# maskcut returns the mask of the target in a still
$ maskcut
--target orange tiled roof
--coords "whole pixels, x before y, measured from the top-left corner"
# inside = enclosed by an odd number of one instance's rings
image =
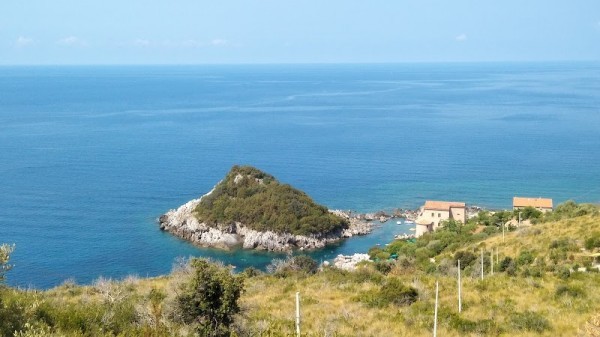
[[[514,197],[513,200],[513,207],[526,207],[530,206],[536,208],[553,208],[553,203],[552,199],[542,198],[532,198],[518,197]]]
[[[452,208],[465,208],[465,205],[466,206],[464,202],[456,202],[438,201],[434,201],[428,200],[425,202],[424,209],[427,210],[436,210],[449,211],[451,207]]]

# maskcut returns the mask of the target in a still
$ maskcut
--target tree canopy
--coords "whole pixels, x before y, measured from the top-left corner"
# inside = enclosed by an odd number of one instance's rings
[[[199,221],[204,222],[210,225],[227,224],[238,222],[258,231],[273,231],[279,233],[289,233],[299,235],[315,235],[326,234],[347,228],[348,224],[346,220],[328,212],[327,208],[314,202],[307,194],[294,188],[287,184],[281,184],[271,175],[249,166],[234,166],[226,176],[215,188],[212,193],[202,198],[195,210],[195,214]]]

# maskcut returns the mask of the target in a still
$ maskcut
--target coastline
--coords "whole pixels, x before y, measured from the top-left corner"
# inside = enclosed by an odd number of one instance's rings
[[[214,226],[199,222],[193,213],[196,206],[204,196],[209,195],[212,191],[202,197],[188,202],[176,209],[172,209],[158,218],[159,228],[193,244],[198,246],[229,250],[239,247],[247,249],[261,250],[275,252],[285,252],[293,250],[313,250],[323,248],[329,244],[358,235],[366,235],[373,230],[373,224],[362,215],[349,211],[331,210],[329,211],[348,220],[349,224],[348,228],[327,234],[306,236],[286,233],[278,233],[271,231],[256,231],[239,222]]]

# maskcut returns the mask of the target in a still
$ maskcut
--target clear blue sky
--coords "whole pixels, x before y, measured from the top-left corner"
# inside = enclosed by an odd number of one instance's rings
[[[399,0],[218,0],[212,1],[190,0],[38,0],[16,1],[0,1],[0,64],[193,64],[216,63],[299,63],[348,62],[415,62],[600,60],[600,0],[415,0],[411,1]]]

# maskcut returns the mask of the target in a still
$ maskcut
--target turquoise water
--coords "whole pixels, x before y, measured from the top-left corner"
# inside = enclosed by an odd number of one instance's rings
[[[600,202],[600,63],[517,64],[307,65],[167,67],[0,67],[0,242],[15,243],[14,268],[9,275],[10,285],[50,287],[70,278],[85,284],[100,276],[121,277],[130,274],[149,276],[167,273],[177,256],[210,256],[242,268],[251,265],[263,267],[276,255],[243,251],[223,252],[196,248],[158,230],[156,218],[164,212],[206,192],[235,164],[252,164],[307,192],[318,202],[333,208],[369,211],[399,207],[417,207],[426,199],[460,200],[485,207],[510,207],[512,195],[552,197],[557,202],[568,200]],[[367,249],[374,244],[390,241],[393,232],[407,229],[388,223],[371,236],[354,238],[315,254],[316,259]]]

